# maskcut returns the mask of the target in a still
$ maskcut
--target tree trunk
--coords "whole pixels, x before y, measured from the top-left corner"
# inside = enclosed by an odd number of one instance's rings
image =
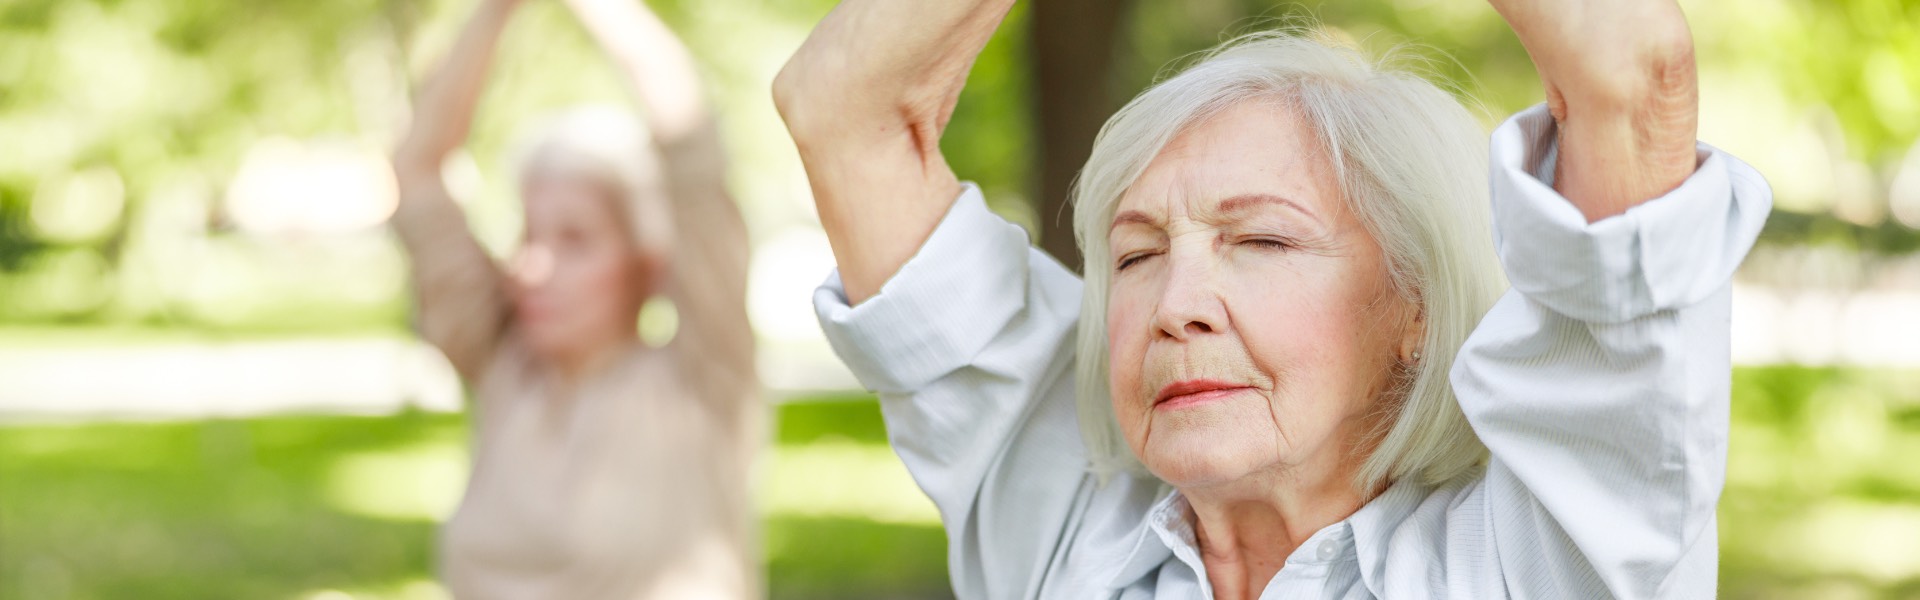
[[[1034,105],[1039,129],[1039,194],[1034,203],[1039,227],[1039,247],[1078,272],[1081,259],[1072,229],[1071,182],[1088,157],[1095,134],[1120,104],[1112,89],[1116,42],[1123,17],[1132,0],[1037,0],[1031,4],[1030,51],[1033,55],[1036,97]]]

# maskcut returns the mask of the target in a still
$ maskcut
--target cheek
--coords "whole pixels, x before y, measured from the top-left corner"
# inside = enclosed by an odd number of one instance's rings
[[[1287,372],[1279,398],[1303,399],[1350,398],[1363,396],[1376,379],[1374,355],[1381,353],[1388,326],[1373,307],[1382,305],[1374,287],[1356,283],[1366,279],[1328,260],[1328,264],[1296,264],[1279,271],[1240,274],[1223,291],[1232,312],[1234,325],[1254,362],[1269,372]],[[1292,410],[1307,410],[1302,406],[1292,406]]]
[[[1264,350],[1284,350],[1294,360],[1307,359],[1301,353],[1316,354],[1347,345],[1347,341],[1338,334],[1351,316],[1343,310],[1339,298],[1339,284],[1300,277],[1298,273],[1288,273],[1283,276],[1238,278],[1223,290],[1224,299],[1232,310],[1232,317],[1235,328],[1258,359]]]
[[[625,252],[618,248],[601,245],[597,245],[579,249],[556,274],[561,276],[556,278],[567,295],[579,306],[596,308],[595,312],[605,312],[601,308],[622,303],[632,287],[632,277]]]
[[[623,250],[607,249],[601,252],[590,262],[592,269],[588,274],[589,280],[588,286],[602,302],[610,304],[623,304],[634,292],[634,274],[627,255]]]
[[[1122,282],[1109,287],[1107,322],[1110,397],[1114,407],[1114,412],[1122,428],[1131,438],[1143,427],[1146,416],[1142,406],[1146,394],[1140,389],[1147,348],[1152,337],[1152,312],[1154,308],[1153,295],[1136,282]]]

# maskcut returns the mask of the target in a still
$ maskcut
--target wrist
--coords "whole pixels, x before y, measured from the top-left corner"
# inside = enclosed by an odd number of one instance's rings
[[[1555,116],[1559,151],[1554,186],[1592,221],[1616,215],[1642,202],[1665,194],[1685,181],[1696,169],[1696,115],[1689,96],[1684,103],[1656,97],[1633,104],[1610,100],[1563,107]]]

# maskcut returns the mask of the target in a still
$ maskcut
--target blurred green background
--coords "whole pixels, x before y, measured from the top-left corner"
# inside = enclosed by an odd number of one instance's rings
[[[409,344],[405,259],[383,225],[393,203],[380,157],[406,124],[410,83],[443,52],[472,5],[469,0],[0,0],[0,598],[439,598],[432,577],[434,523],[456,502],[466,471],[465,421],[444,367]],[[1728,486],[1720,507],[1723,598],[1920,598],[1920,61],[1920,2],[1909,0],[1684,0],[1700,48],[1703,138],[1753,163],[1775,186],[1778,208],[1736,287],[1734,402]],[[751,303],[776,422],[758,482],[770,588],[774,598],[933,598],[949,596],[938,518],[887,448],[875,406],[838,368],[813,323],[806,297],[831,265],[795,155],[767,99],[769,79],[832,2],[825,0],[654,0],[704,63],[734,156],[733,182],[756,242]],[[1478,0],[1380,0],[1308,4],[1225,0],[1036,0],[1020,5],[977,65],[943,146],[961,176],[980,181],[994,207],[1061,253],[1062,185],[1092,125],[1183,57],[1235,34],[1311,17],[1376,52],[1410,43],[1416,66],[1477,101],[1490,125],[1541,97],[1529,60],[1495,14]],[[559,4],[534,0],[510,30],[469,149],[447,171],[480,237],[498,253],[511,249],[520,218],[500,168],[517,129],[537,114],[587,101],[625,101],[619,81]]]

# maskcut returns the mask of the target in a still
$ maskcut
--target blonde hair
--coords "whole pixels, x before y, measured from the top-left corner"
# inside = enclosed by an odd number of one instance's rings
[[[1187,128],[1231,105],[1248,100],[1279,100],[1277,109],[1297,110],[1329,157],[1347,202],[1385,252],[1396,291],[1419,307],[1426,326],[1419,359],[1383,410],[1391,411],[1373,438],[1355,484],[1362,490],[1408,476],[1439,483],[1469,471],[1486,454],[1454,398],[1448,376],[1456,351],[1505,286],[1493,249],[1487,193],[1487,137],[1481,125],[1454,97],[1418,75],[1395,70],[1304,28],[1244,35],[1205,54],[1195,65],[1139,94],[1104,125],[1074,188],[1075,232],[1085,259],[1085,289],[1077,350],[1078,405],[1083,436],[1094,471],[1104,476],[1120,471],[1147,472],[1125,443],[1110,400],[1106,303],[1112,264],[1106,234],[1120,197],[1169,141]]]
[[[521,185],[537,176],[579,178],[605,186],[615,197],[626,218],[629,234],[636,250],[647,255],[665,258],[673,246],[674,231],[661,159],[643,122],[630,111],[610,106],[587,106],[567,110],[545,118],[523,135],[513,151],[514,171]]]

